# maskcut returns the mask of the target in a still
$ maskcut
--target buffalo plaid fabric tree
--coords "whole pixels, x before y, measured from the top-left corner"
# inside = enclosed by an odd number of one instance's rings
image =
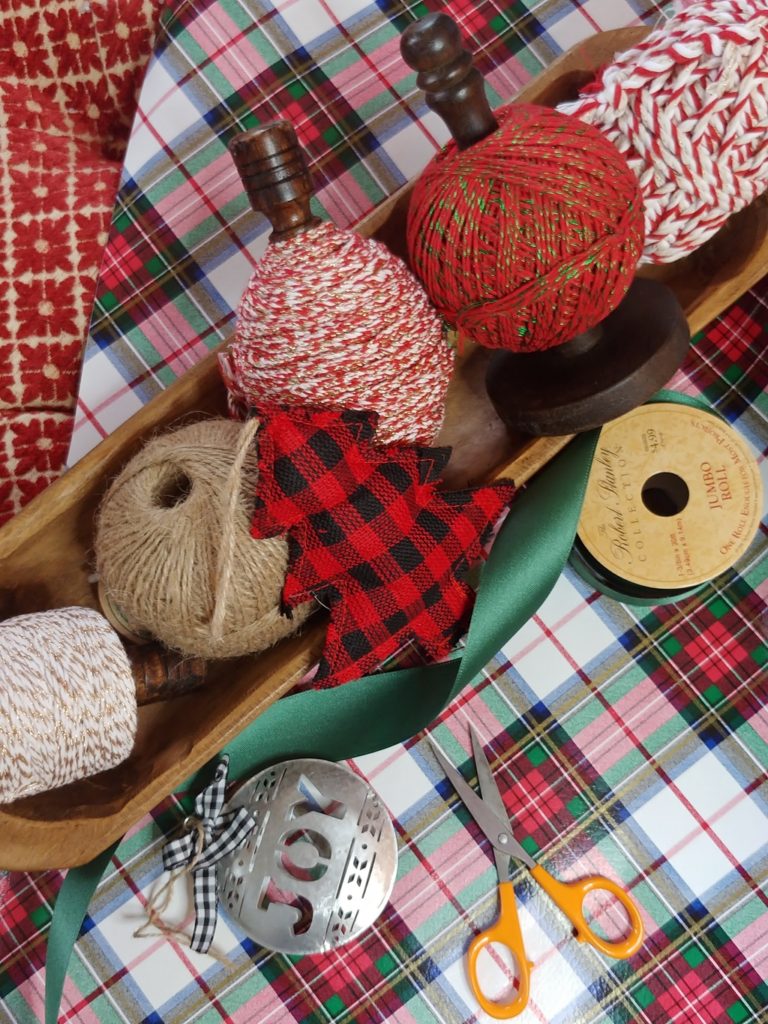
[[[331,611],[326,643],[314,684],[325,687],[352,680],[372,671],[410,641],[432,661],[446,655],[465,631],[474,596],[464,577],[471,563],[479,559],[493,526],[513,497],[515,486],[509,481],[455,491],[438,491],[438,479],[449,457],[450,449],[373,443],[376,414],[291,408],[260,410],[258,489],[252,531],[257,538],[288,532],[289,563],[283,590],[285,610],[313,597]]]

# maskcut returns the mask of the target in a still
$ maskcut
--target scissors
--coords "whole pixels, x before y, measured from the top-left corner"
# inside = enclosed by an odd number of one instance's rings
[[[538,865],[513,836],[511,824],[476,731],[470,726],[473,753],[481,796],[469,786],[457,769],[434,744],[430,743],[441,768],[493,847],[498,878],[499,914],[495,922],[472,941],[467,954],[467,964],[471,988],[483,1010],[498,1019],[505,1019],[521,1013],[528,1003],[531,962],[527,960],[518,917],[513,883],[509,879],[511,861],[515,859],[521,862],[573,925],[577,939],[614,958],[623,959],[631,957],[641,946],[644,935],[642,922],[636,905],[626,891],[610,879],[600,875],[592,875],[570,882],[560,882]],[[480,988],[477,967],[479,954],[492,944],[504,945],[515,956],[518,975],[518,992],[510,1002],[499,1002],[489,999]],[[600,890],[607,891],[619,900],[629,917],[630,931],[626,938],[612,942],[592,930],[584,915],[583,902],[588,894]]]

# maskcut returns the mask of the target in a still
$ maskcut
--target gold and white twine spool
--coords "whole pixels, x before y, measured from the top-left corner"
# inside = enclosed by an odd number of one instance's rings
[[[130,755],[136,735],[137,711],[134,680],[129,660],[117,634],[102,615],[90,608],[72,607],[18,616],[0,623],[0,804],[40,793],[115,767]]]

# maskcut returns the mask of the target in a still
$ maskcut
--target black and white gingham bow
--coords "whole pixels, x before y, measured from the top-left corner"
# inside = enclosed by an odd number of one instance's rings
[[[186,865],[192,871],[196,918],[190,947],[199,952],[208,952],[216,928],[218,893],[216,864],[221,858],[239,847],[255,827],[256,821],[243,806],[223,814],[229,757],[224,754],[216,769],[213,781],[196,797],[193,817],[187,821],[184,834],[167,842],[163,850],[163,865],[168,872]]]

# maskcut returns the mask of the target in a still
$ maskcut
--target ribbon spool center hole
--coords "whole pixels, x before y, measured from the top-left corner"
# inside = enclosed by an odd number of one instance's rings
[[[683,511],[688,503],[690,495],[689,489],[683,478],[672,472],[662,472],[653,475],[646,480],[641,491],[641,497],[644,505],[651,513],[661,517],[668,517],[676,515]]]
[[[180,470],[176,470],[166,475],[159,483],[155,491],[154,498],[155,504],[163,508],[170,509],[182,504],[186,501],[192,491],[192,482],[187,474]]]

